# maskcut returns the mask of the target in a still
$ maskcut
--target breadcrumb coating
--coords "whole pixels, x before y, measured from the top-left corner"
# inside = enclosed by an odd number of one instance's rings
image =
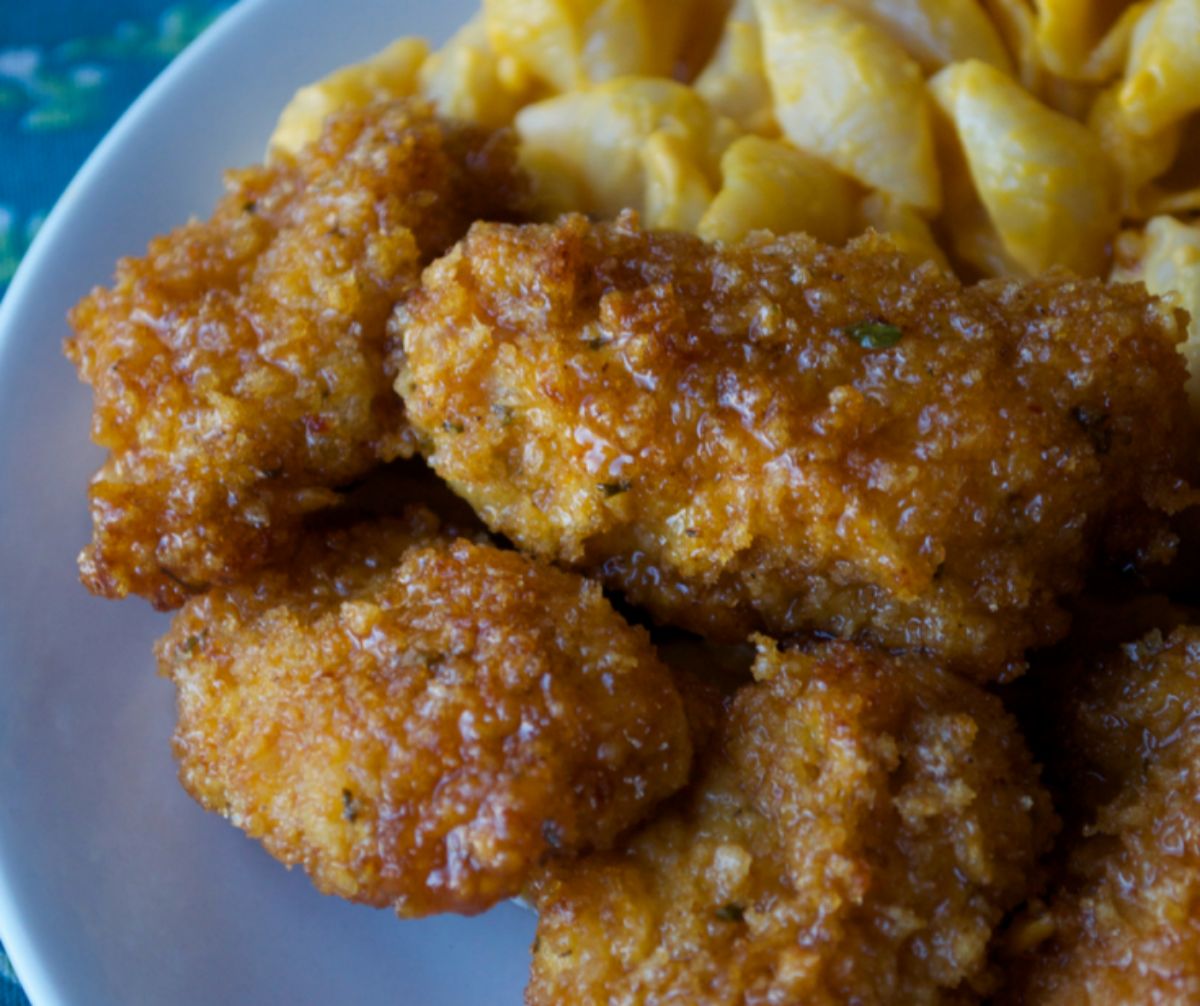
[[[93,540],[80,557],[82,578],[91,591],[112,598],[139,593],[166,610],[207,585],[232,581],[293,548],[304,515],[337,502],[332,490],[363,475],[378,462],[413,453],[402,409],[391,388],[395,373],[387,366],[387,322],[396,303],[416,286],[421,265],[453,244],[476,218],[514,219],[525,195],[509,136],[439,120],[423,104],[380,103],[331,117],[318,141],[295,156],[228,174],[225,193],[210,220],[193,222],[151,242],[146,256],[121,260],[113,287],[95,289],[70,314],[76,336],[65,345],[67,354],[94,391],[93,440],[111,453],[90,487]]]
[[[1007,969],[1014,978],[1003,1001],[1038,1006],[1057,1004],[1187,1004],[1200,1002],[1200,628],[1185,626],[1166,636],[1157,631],[1111,655],[1059,715],[1059,751],[1086,817],[1068,844],[1065,874],[1049,905],[1030,910],[1014,927],[1008,942],[1018,959]]]
[[[1197,454],[1177,343],[1184,333],[1184,316],[1133,286],[1107,287],[1056,273],[1030,282],[995,281],[968,288],[930,267],[915,268],[877,235],[834,250],[801,235],[723,245],[669,232],[643,232],[629,214],[614,224],[592,224],[578,216],[541,226],[476,225],[457,249],[425,271],[422,290],[401,311],[404,342],[398,386],[431,465],[497,530],[532,552],[594,574],[663,621],[719,639],[736,640],[758,627],[780,635],[813,630],[933,653],[981,679],[1017,673],[1026,649],[1059,639],[1069,622],[1058,600],[1076,591],[1099,554],[1170,555],[1172,541],[1159,518],[1192,498],[1187,486]]]
[[[320,890],[413,916],[445,911],[475,913],[519,892],[535,866],[548,856],[607,846],[686,780],[692,754],[682,700],[643,630],[631,628],[613,611],[596,584],[512,552],[444,535],[429,511],[413,510],[407,518],[340,529],[307,540],[287,567],[268,569],[241,586],[214,590],[187,603],[158,647],[160,669],[178,686],[178,723],[174,744],[183,785],[204,807],[222,813],[288,865],[301,864]]]
[[[998,923],[1036,884],[1035,862],[1053,832],[1053,814],[1015,724],[996,697],[920,658],[887,656],[838,641],[806,652],[781,652],[761,638],[754,683],[739,692],[706,754],[698,780],[662,814],[614,851],[548,866],[533,888],[539,924],[527,1001],[532,1006],[559,1004],[734,1006],[757,1004],[929,1003],[970,1000],[984,989],[989,942]]]

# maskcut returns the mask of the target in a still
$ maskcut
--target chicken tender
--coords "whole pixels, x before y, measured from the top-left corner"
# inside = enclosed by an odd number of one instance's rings
[[[1071,744],[1063,726],[1075,717],[1081,688],[1123,643],[1141,638],[1154,631],[1165,635],[1182,626],[1200,623],[1200,607],[1182,603],[1164,594],[1142,593],[1095,594],[1093,580],[1085,594],[1071,602],[1072,623],[1070,635],[1062,643],[1031,656],[1029,672],[1003,691],[1005,703],[1019,722],[1028,747],[1044,769],[1043,780],[1053,797],[1057,814],[1064,820],[1064,836],[1059,840],[1058,856],[1092,825],[1099,806],[1113,796],[1113,789],[1097,772],[1094,764]]]
[[[629,627],[611,608],[596,584],[514,553],[446,535],[428,511],[414,510],[405,520],[383,521],[330,532],[305,542],[288,566],[261,571],[253,581],[189,600],[158,647],[160,667],[178,686],[178,724],[174,744],[184,786],[204,807],[222,813],[288,865],[301,864],[320,890],[415,917],[445,911],[475,913],[519,892],[535,866],[549,855],[605,847],[687,780],[691,751],[682,700],[643,630]]]
[[[476,225],[461,245],[425,272],[422,291],[403,308],[404,352],[397,384],[432,465],[490,526],[532,552],[596,574],[660,620],[728,641],[762,626],[778,635],[815,630],[902,648],[924,648],[985,679],[1017,672],[1026,648],[1054,641],[1068,625],[1058,599],[1075,592],[1098,553],[1167,556],[1172,542],[1159,517],[1187,502],[1196,446],[1176,344],[1185,334],[1184,316],[1132,286],[1107,287],[1057,274],[1031,282],[997,281],[967,288],[931,267],[915,268],[876,235],[833,250],[801,235],[722,245],[679,234],[642,232],[629,214],[615,224],[591,224],[577,215],[548,226]]]
[[[804,652],[782,652],[761,639],[754,683],[739,692],[706,754],[699,779],[668,810],[613,851],[547,867],[532,889],[540,917],[527,1003],[734,1005],[752,1004],[928,1003],[968,999],[971,989],[983,989],[988,948],[995,926],[1036,884],[1035,861],[1052,834],[1053,815],[1015,724],[994,696],[920,658],[887,656],[838,641]]]
[[[319,140],[296,156],[229,174],[226,193],[209,222],[194,221],[151,243],[146,257],[121,261],[113,288],[93,290],[71,313],[76,335],[65,350],[94,392],[93,439],[111,454],[90,487],[93,540],[79,557],[83,581],[92,591],[112,598],[138,593],[163,609],[176,607],[199,588],[232,580],[293,548],[304,515],[337,501],[332,489],[358,478],[379,462],[412,453],[401,405],[391,387],[395,374],[387,367],[387,323],[396,302],[416,286],[421,266],[455,242],[478,217],[515,218],[525,193],[508,136],[438,120],[423,104],[384,103],[332,117]]]
[[[1054,1004],[1186,1004],[1200,1002],[1200,628],[1186,627],[1165,636],[1157,630],[1109,659],[1058,719],[1063,761],[1074,770],[1075,803],[1090,804],[1091,815],[1069,845],[1065,878],[1047,908],[1031,912],[1013,928],[1011,946],[1025,955],[1011,971],[1018,975],[1004,1001],[1038,1006]]]

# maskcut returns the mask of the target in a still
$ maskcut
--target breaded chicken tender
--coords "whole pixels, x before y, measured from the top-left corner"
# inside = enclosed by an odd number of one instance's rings
[[[431,464],[489,525],[529,551],[598,575],[661,620],[729,641],[762,626],[776,635],[815,630],[902,648],[924,648],[985,679],[1020,670],[1023,651],[1061,637],[1068,621],[1057,601],[1077,590],[1103,539],[1111,551],[1167,555],[1171,544],[1155,515],[1183,504],[1196,450],[1177,343],[1184,334],[1184,316],[1132,286],[1108,287],[1055,274],[1032,282],[998,281],[967,288],[931,267],[916,268],[875,235],[834,250],[801,235],[722,245],[679,234],[642,232],[629,214],[614,224],[591,224],[577,215],[548,226],[476,225],[461,245],[425,272],[422,291],[402,311],[404,350],[398,385]]]
[[[805,652],[781,652],[761,638],[754,683],[738,693],[704,757],[699,778],[669,809],[613,851],[548,866],[531,889],[540,915],[527,1003],[722,1006],[757,1004],[927,1003],[964,1000],[983,987],[989,942],[998,923],[1036,884],[1035,860],[1051,838],[1053,815],[1013,720],[993,695],[921,658],[887,656],[838,641]]]
[[[82,579],[93,592],[110,597],[140,594],[162,609],[176,607],[199,588],[232,580],[293,548],[303,515],[337,501],[332,490],[363,475],[378,462],[413,453],[387,361],[387,322],[396,302],[415,287],[422,265],[454,243],[478,217],[513,219],[525,196],[511,141],[503,134],[438,120],[424,105],[400,102],[349,111],[329,120],[319,140],[295,157],[231,173],[212,219],[194,222],[152,242],[145,257],[121,261],[113,287],[95,290],[71,312],[75,335],[65,350],[94,392],[93,439],[111,454],[90,487],[93,539],[80,558]]]
[[[178,687],[178,723],[174,743],[184,787],[206,808],[222,813],[286,864],[303,866],[320,890],[413,916],[448,911],[475,913],[519,892],[535,866],[549,855],[605,847],[686,781],[692,751],[681,698],[643,630],[631,628],[612,610],[596,584],[517,554],[441,533],[430,512],[417,509],[404,520],[378,521],[307,538],[290,565],[261,572],[246,584],[212,591],[187,603],[158,647],[159,667]]]
[[[1009,971],[1017,976],[1003,1001],[1038,1006],[1053,1004],[1188,1004],[1200,1002],[1200,628],[1185,627],[1165,636],[1156,631],[1108,659],[1059,717],[1059,738],[1076,792],[1074,802],[1090,806],[1091,814],[1069,845],[1065,877],[1046,909],[1029,912],[1012,930],[1012,948],[1024,954]]]
[[[1166,636],[1179,627],[1200,623],[1200,606],[1187,604],[1160,593],[1096,593],[1092,581],[1087,592],[1071,602],[1072,626],[1066,641],[1031,656],[1029,672],[1003,691],[1004,701],[1018,721],[1031,752],[1044,769],[1043,780],[1054,799],[1055,809],[1065,825],[1056,851],[1059,856],[1076,841],[1079,833],[1091,827],[1099,806],[1113,796],[1113,789],[1098,772],[1091,759],[1074,744],[1064,726],[1078,714],[1078,704],[1083,684],[1093,678],[1121,646],[1156,631]]]

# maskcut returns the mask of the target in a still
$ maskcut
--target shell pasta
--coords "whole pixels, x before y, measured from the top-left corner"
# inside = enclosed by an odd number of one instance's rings
[[[522,163],[534,182],[537,216],[548,222],[571,210],[610,220],[632,208],[648,227],[694,232],[711,240],[733,241],[755,230],[802,232],[839,244],[869,229],[889,235],[903,252],[969,279],[1030,275],[1061,266],[1088,277],[1155,277],[1151,291],[1195,308],[1187,269],[1174,287],[1162,267],[1131,266],[1130,249],[1158,249],[1172,223],[1187,229],[1200,211],[1200,0],[483,0],[480,13],[437,51],[418,39],[401,39],[374,57],[300,90],[281,117],[271,148],[293,153],[314,137],[331,111],[382,97],[421,95],[443,114],[517,131]],[[1200,327],[1193,321],[1186,356],[1200,364]]]

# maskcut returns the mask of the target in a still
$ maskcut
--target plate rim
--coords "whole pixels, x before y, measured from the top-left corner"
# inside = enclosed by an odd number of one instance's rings
[[[125,110],[83,162],[57,200],[23,258],[0,302],[0,370],[4,369],[17,344],[20,332],[14,321],[24,313],[24,304],[33,292],[34,277],[46,268],[68,228],[76,206],[87,198],[93,186],[142,118],[182,79],[190,75],[195,67],[261,10],[281,0],[237,0],[163,69]],[[68,1002],[42,950],[23,925],[10,876],[21,867],[0,854],[0,940],[22,989],[32,1006],[54,1006]]]
[[[321,896],[301,872],[289,876],[259,845],[188,801],[157,735],[153,762],[140,745],[133,763],[119,746],[107,753],[93,742],[121,743],[108,727],[133,710],[150,714],[155,736],[167,725],[157,719],[164,684],[152,673],[126,689],[104,650],[81,651],[78,642],[123,644],[125,629],[142,634],[150,608],[133,599],[110,613],[76,581],[73,554],[88,538],[84,489],[103,452],[86,446],[90,397],[60,352],[64,313],[95,284],[110,284],[114,262],[193,214],[204,217],[219,194],[222,169],[260,160],[275,119],[296,88],[408,34],[442,43],[478,11],[478,0],[350,0],[240,0],[152,80],[85,159],[47,218],[0,304],[0,392],[0,417],[17,435],[0,442],[0,474],[21,478],[0,488],[0,568],[35,570],[36,591],[15,589],[0,602],[0,784],[8,798],[0,814],[0,930],[19,980],[34,1006],[71,1006],[280,1001],[247,926],[266,921],[277,938],[264,947],[293,1004],[344,1002],[346,973],[354,974],[364,938],[384,964],[363,966],[362,976],[382,979],[359,991],[372,1001],[394,1002],[398,987],[426,1002],[490,1002],[496,975],[503,974],[503,997],[518,1002],[527,977],[530,915],[503,905],[484,930],[470,920],[450,915],[423,921],[409,936],[394,927],[416,925],[329,897],[329,907],[306,915]],[[241,878],[270,874],[266,895],[221,896],[218,875],[201,866],[209,887],[195,889],[186,862],[157,852],[182,842],[172,853],[207,857],[211,847],[222,868]],[[115,796],[118,809],[134,790],[149,799],[136,837],[99,803]],[[488,967],[456,979],[444,955],[472,950]],[[189,925],[187,898],[196,897],[211,932],[162,928]],[[104,687],[118,696],[93,715],[74,703]],[[239,943],[223,938],[225,912],[244,902],[250,922],[232,921]],[[113,759],[134,773],[132,790],[114,785]],[[43,464],[38,436],[43,429],[62,464]],[[222,834],[225,846],[210,847],[198,837],[200,827]],[[80,674],[78,661],[94,655],[99,675]],[[146,782],[151,774],[170,787],[170,803],[157,803],[166,791]],[[354,936],[346,940],[328,927],[335,918]],[[146,894],[137,855],[149,857]],[[20,797],[32,786],[39,795],[26,810]],[[44,521],[27,504],[50,503]],[[173,816],[147,839],[168,806]],[[73,808],[76,793],[86,798],[87,811]],[[80,635],[63,618],[81,617]],[[25,699],[37,702],[35,715],[26,715]],[[110,769],[85,767],[98,756]],[[320,963],[326,956],[340,963],[336,971]]]
[[[82,163],[52,207],[20,262],[0,302],[0,369],[15,337],[11,318],[21,313],[17,308],[26,298],[34,275],[39,272],[71,215],[73,206],[86,196],[94,176],[98,176],[139,120],[160,100],[160,94],[173,86],[176,79],[191,72],[192,65],[204,59],[209,49],[218,45],[254,12],[279,0],[233,0],[232,5],[219,14],[216,19],[161,70],[121,114]],[[3,908],[3,871],[0,869],[0,908]],[[4,937],[3,915],[0,911],[0,938]]]

